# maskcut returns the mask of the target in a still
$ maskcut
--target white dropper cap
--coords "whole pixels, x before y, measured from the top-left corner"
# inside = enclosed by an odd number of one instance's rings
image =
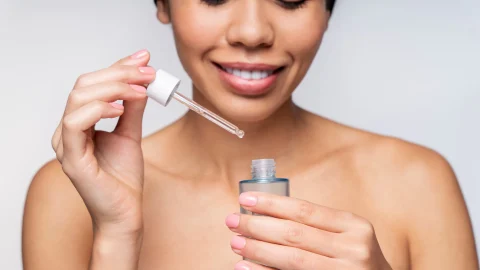
[[[158,69],[156,73],[156,77],[154,81],[147,86],[147,96],[151,98],[164,106],[167,106],[177,89],[180,83],[180,80],[172,75],[160,69]]]
[[[236,126],[212,112],[203,107],[199,104],[183,95],[180,93],[176,92],[181,80],[164,71],[159,69],[156,73],[156,77],[154,81],[147,86],[147,96],[166,107],[172,98],[173,98],[185,105],[192,110],[231,133],[242,139],[245,133]]]

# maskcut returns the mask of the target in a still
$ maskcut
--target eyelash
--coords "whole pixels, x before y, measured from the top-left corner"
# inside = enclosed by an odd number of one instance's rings
[[[283,7],[287,9],[292,10],[298,9],[304,7],[305,3],[306,5],[307,0],[302,0],[294,2],[278,1]]]
[[[302,0],[294,2],[284,1],[280,0],[276,0],[280,5],[286,9],[293,10],[298,9],[302,7],[306,4],[307,0]],[[217,6],[225,3],[228,0],[201,0],[201,1],[209,6]]]
[[[215,6],[223,4],[227,1],[225,0],[200,0],[204,3],[209,6]]]

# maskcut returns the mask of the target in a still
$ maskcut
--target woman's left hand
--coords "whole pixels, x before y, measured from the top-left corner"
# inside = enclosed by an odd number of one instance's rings
[[[256,263],[245,261],[238,262],[234,269],[249,270],[284,269],[307,270],[324,269],[347,270],[392,270],[383,255],[375,234],[372,224],[366,220],[351,213],[332,209],[294,198],[256,192],[242,193],[239,199],[242,208],[264,216],[259,216],[232,214],[226,218],[226,223],[230,230],[241,235],[232,237],[231,246],[234,252]]]

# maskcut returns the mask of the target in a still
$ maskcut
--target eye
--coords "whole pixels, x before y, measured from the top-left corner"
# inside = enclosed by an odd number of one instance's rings
[[[278,0],[277,2],[283,7],[290,10],[294,10],[302,7],[306,4],[307,0],[293,1],[286,1]]]
[[[294,1],[290,1],[278,0],[276,1],[283,7],[287,9],[292,10],[300,8],[308,1],[306,0]],[[201,1],[209,6],[217,6],[225,3],[228,0],[201,0]]]
[[[225,3],[228,0],[200,0],[204,3],[209,6],[217,6]]]

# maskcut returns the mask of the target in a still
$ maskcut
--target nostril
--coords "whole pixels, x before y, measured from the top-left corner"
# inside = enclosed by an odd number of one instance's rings
[[[237,47],[244,47],[249,50],[254,49],[263,49],[272,47],[275,37],[274,31],[271,26],[265,23],[261,22],[254,22],[251,21],[247,22],[241,22],[237,24],[231,25],[228,30],[226,38],[228,43],[232,46]],[[256,18],[255,21],[259,21]]]

